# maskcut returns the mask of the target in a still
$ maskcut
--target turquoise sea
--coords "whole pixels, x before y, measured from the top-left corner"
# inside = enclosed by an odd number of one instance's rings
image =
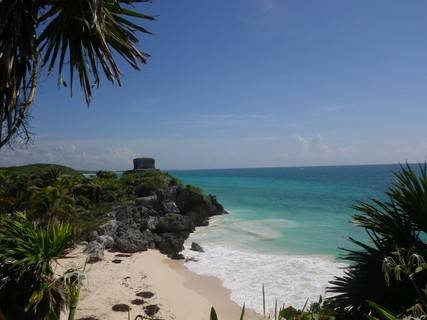
[[[171,171],[171,173],[185,183],[201,187],[205,192],[214,194],[230,214],[213,218],[209,226],[200,228],[188,239],[187,246],[193,241],[199,242],[205,249],[205,253],[199,254],[186,249],[185,254],[195,257],[198,261],[186,263],[188,267],[197,273],[217,276],[224,281],[224,285],[232,291],[232,299],[241,304],[244,302],[252,308],[259,310],[260,292],[254,289],[265,283],[267,290],[267,297],[271,304],[274,299],[301,307],[306,298],[317,299],[319,294],[324,294],[329,280],[342,273],[343,262],[336,259],[340,252],[338,247],[349,247],[348,236],[367,240],[365,232],[351,224],[351,216],[356,212],[350,207],[358,200],[366,200],[370,197],[382,198],[384,192],[393,179],[393,173],[399,170],[399,165],[365,165],[363,166],[338,166],[270,168],[210,170]]]

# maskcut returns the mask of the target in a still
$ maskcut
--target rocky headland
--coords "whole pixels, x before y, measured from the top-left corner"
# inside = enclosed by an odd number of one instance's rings
[[[87,249],[91,262],[102,258],[104,248],[128,253],[132,253],[152,249],[156,249],[172,258],[177,259],[184,258],[179,252],[183,250],[183,244],[195,227],[208,225],[210,217],[227,213],[214,195],[205,195],[191,187],[178,184],[148,193],[150,194],[138,192],[138,187],[135,188],[136,198],[125,205],[116,206],[106,215],[108,220],[95,231],[91,233],[88,239]]]

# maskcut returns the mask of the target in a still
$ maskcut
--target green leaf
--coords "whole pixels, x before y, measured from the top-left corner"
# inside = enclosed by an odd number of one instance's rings
[[[211,309],[210,316],[210,320],[218,320],[218,318],[215,310],[213,306]]]
[[[400,320],[388,310],[371,301],[367,300],[369,306],[379,314],[383,320]]]
[[[244,319],[245,309],[245,304],[243,304],[242,311],[240,316],[240,320],[243,320]]]

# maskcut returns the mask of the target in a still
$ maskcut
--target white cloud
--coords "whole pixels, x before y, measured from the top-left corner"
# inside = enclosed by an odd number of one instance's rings
[[[300,146],[304,156],[312,158],[314,157],[318,157],[322,159],[330,159],[332,160],[336,152],[336,150],[328,145],[320,133],[319,133],[312,137],[304,137],[300,134],[296,134],[296,141]]]
[[[132,159],[141,156],[147,156],[156,158],[156,166],[162,169],[188,169],[211,168],[251,167],[330,165],[380,163],[416,162],[425,161],[427,154],[427,143],[421,139],[417,141],[394,141],[386,144],[382,141],[347,141],[331,136],[325,137],[319,133],[308,135],[304,133],[295,134],[287,133],[262,136],[256,130],[251,136],[238,137],[228,136],[204,137],[174,137],[145,139],[103,140],[70,140],[40,139],[37,143],[26,148],[18,148],[14,150],[4,148],[0,150],[0,166],[21,165],[31,163],[56,163],[70,166],[77,169],[98,170],[119,170],[132,168]]]
[[[133,158],[137,156],[133,151],[126,147],[109,147],[105,148],[97,143],[77,143],[64,141],[59,144],[52,143],[32,145],[13,149],[7,148],[1,150],[0,155],[0,166],[22,165],[30,163],[56,163],[70,166],[79,169],[97,170],[98,169],[123,169],[128,168]]]

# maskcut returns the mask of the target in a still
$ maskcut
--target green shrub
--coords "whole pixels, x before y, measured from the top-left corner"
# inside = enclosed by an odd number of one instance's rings
[[[203,195],[203,190],[200,188],[196,186],[190,185],[186,185],[186,188],[191,191],[195,193]]]
[[[75,170],[71,168],[64,166],[53,164],[29,164],[31,165],[20,166],[6,167],[0,168],[0,172],[5,172],[3,173],[18,175],[22,176],[39,175],[47,174],[53,170],[55,170],[63,174],[72,176],[81,177],[82,174]]]
[[[361,213],[354,216],[354,221],[356,225],[365,229],[372,240],[368,243],[363,243],[354,239],[349,239],[360,248],[346,251],[344,258],[351,262],[344,275],[330,282],[332,286],[328,291],[337,294],[329,299],[328,304],[337,311],[342,319],[363,319],[372,311],[366,300],[373,301],[394,313],[403,314],[410,308],[421,302],[420,296],[414,288],[414,284],[421,289],[426,288],[427,280],[426,272],[422,272],[409,276],[410,272],[406,271],[412,255],[416,254],[423,262],[427,256],[427,246],[425,235],[427,231],[427,174],[426,165],[420,166],[418,174],[408,165],[402,168],[400,172],[395,174],[395,180],[386,193],[387,200],[372,199],[368,202],[359,202],[353,207]],[[385,268],[392,260],[399,273],[398,277],[392,277],[388,274],[384,274]]]
[[[146,169],[148,170],[129,171],[124,173],[121,178],[121,182],[124,186],[128,194],[132,194],[136,196],[147,196],[153,193],[154,191],[167,188],[171,180],[170,176],[166,175],[159,171],[155,169]]]
[[[25,213],[19,213],[5,219],[0,226],[0,308],[8,319],[53,319],[59,317],[59,313],[65,303],[64,291],[61,282],[54,278],[54,272],[52,268],[53,261],[65,254],[71,244],[72,230],[70,225],[64,224],[51,224],[44,228],[36,227],[27,217]]]
[[[96,173],[96,177],[102,179],[117,179],[117,174],[115,172],[107,171],[99,171]]]
[[[290,306],[286,308],[283,307],[278,309],[277,302],[276,300],[274,307],[274,313],[267,315],[266,310],[265,299],[265,295],[264,284],[262,287],[262,305],[263,309],[262,320],[335,320],[334,314],[332,310],[328,308],[323,304],[323,300],[321,296],[319,297],[319,301],[311,304],[307,311],[306,307],[308,302],[308,298],[302,310],[298,310]],[[218,320],[218,316],[214,307],[212,307],[210,314],[210,320]],[[246,311],[245,309],[245,305],[243,305],[240,317],[240,320],[244,320]]]

